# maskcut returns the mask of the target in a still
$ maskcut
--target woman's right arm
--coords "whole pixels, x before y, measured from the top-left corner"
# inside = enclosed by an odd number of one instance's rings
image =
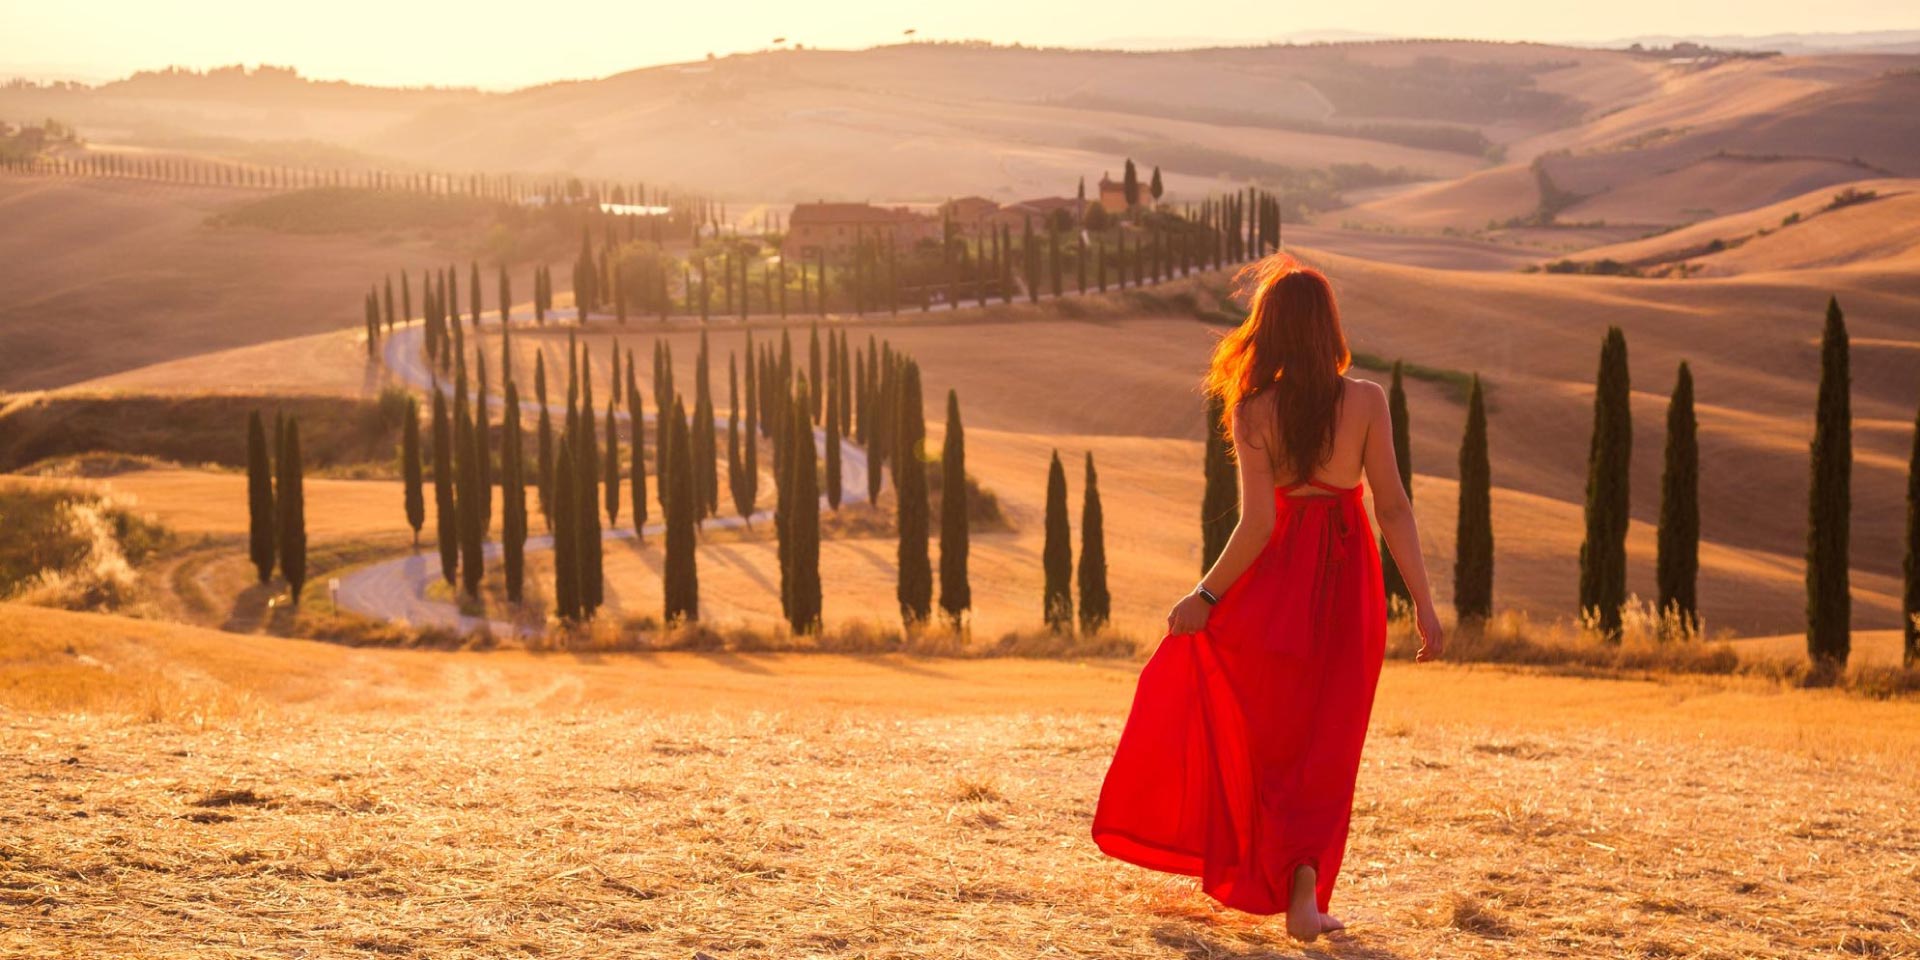
[[[1422,661],[1438,658],[1444,652],[1445,636],[1433,602],[1413,511],[1406,491],[1402,486],[1392,439],[1393,433],[1390,410],[1384,393],[1376,383],[1368,392],[1371,396],[1368,432],[1363,457],[1363,467],[1372,493],[1375,517],[1392,557],[1397,564],[1414,605],[1416,626],[1423,644],[1415,659]]]

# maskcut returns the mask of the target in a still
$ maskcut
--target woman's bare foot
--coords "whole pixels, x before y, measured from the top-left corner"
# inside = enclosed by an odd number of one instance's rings
[[[1321,934],[1344,929],[1344,923],[1329,914],[1322,913],[1317,909],[1316,890],[1316,873],[1313,867],[1306,865],[1297,866],[1294,876],[1292,896],[1288,911],[1286,925],[1289,935],[1302,942],[1313,942]]]

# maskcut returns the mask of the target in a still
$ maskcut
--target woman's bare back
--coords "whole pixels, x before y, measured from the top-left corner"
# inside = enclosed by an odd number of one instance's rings
[[[1257,437],[1265,449],[1277,486],[1303,485],[1291,495],[1326,495],[1326,491],[1306,485],[1310,480],[1341,489],[1359,485],[1365,473],[1367,440],[1371,429],[1385,409],[1386,399],[1381,387],[1370,381],[1343,376],[1344,386],[1340,401],[1336,407],[1336,422],[1330,450],[1311,477],[1293,477],[1278,431],[1277,391],[1268,390],[1247,401],[1241,410],[1247,420],[1245,432],[1248,437]]]

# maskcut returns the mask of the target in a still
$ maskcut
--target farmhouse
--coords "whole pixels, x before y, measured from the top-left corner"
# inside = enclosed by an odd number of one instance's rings
[[[1103,172],[1099,185],[1099,203],[1110,213],[1116,214],[1125,212],[1128,207],[1125,196],[1124,181],[1111,179]],[[1138,205],[1149,208],[1154,205],[1154,200],[1150,194],[1148,183],[1143,179],[1139,184]]]
[[[850,251],[858,240],[885,242],[890,239],[896,247],[909,247],[923,240],[939,241],[942,223],[937,217],[915,212],[904,206],[882,207],[864,203],[817,203],[795,205],[789,217],[787,233],[782,248],[782,255],[789,258],[810,258],[825,254],[836,256]]]

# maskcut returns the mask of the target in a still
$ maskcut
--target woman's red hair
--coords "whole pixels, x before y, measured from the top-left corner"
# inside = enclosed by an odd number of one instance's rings
[[[1331,448],[1339,405],[1351,359],[1331,284],[1322,272],[1303,266],[1286,254],[1277,254],[1243,268],[1235,279],[1250,305],[1247,319],[1217,342],[1203,386],[1207,396],[1219,398],[1224,413],[1218,428],[1231,440],[1243,402],[1273,390],[1278,421],[1278,450],[1268,449],[1275,468],[1290,467],[1295,483],[1310,479]]]

